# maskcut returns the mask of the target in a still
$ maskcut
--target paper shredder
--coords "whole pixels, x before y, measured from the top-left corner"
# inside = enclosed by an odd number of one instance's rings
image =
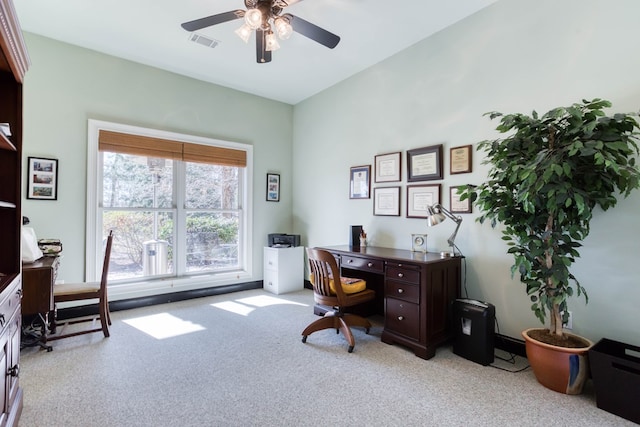
[[[453,353],[482,365],[488,365],[494,362],[494,336],[495,306],[489,303],[468,299],[456,299],[453,303],[453,320],[454,334]]]

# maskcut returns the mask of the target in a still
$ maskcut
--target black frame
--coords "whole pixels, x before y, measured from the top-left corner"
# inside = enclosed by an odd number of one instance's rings
[[[406,151],[407,153],[407,181],[411,182],[443,179],[443,145],[441,144]],[[420,174],[419,171],[414,171],[414,167],[416,168],[426,166],[416,164],[419,160],[421,163],[423,159],[416,159],[419,157],[425,157],[426,162],[433,163],[430,167],[435,168],[434,172]],[[433,156],[434,157],[431,162],[428,158]]]
[[[272,173],[267,173],[267,177],[266,184],[267,182],[266,191],[266,201],[279,202],[280,198],[280,185],[281,183],[280,178],[280,174]]]
[[[44,200],[57,200],[58,190],[58,159],[38,157],[28,157],[27,172],[27,199]]]

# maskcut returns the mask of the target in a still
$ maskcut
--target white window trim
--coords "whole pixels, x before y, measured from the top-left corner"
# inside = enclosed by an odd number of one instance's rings
[[[252,205],[253,195],[253,149],[251,145],[153,129],[90,119],[88,125],[87,168],[86,251],[86,281],[99,281],[102,266],[101,229],[97,225],[102,223],[101,211],[98,207],[98,201],[102,194],[98,177],[99,165],[98,138],[99,130],[106,130],[185,142],[244,150],[247,156],[243,179],[245,189],[241,198],[244,227],[244,232],[240,237],[244,251],[242,256],[245,261],[245,269],[240,271],[222,272],[215,272],[183,277],[118,284],[109,287],[109,300],[117,300],[142,297],[153,295],[241,283],[254,280],[253,273],[252,247],[253,225]]]

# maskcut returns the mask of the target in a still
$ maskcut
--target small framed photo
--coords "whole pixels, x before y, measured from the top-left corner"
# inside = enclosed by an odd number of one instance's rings
[[[417,149],[407,150],[407,180],[410,182],[443,179],[443,144],[431,146]]]
[[[388,182],[396,182],[401,180],[401,152],[392,153],[377,155],[375,157],[375,183]]]
[[[28,157],[27,188],[27,199],[50,200],[57,200],[58,161],[57,159],[33,157]]]
[[[350,199],[370,199],[370,179],[371,165],[365,165],[361,166],[350,167]]]
[[[400,216],[400,187],[376,187],[374,190],[374,215],[385,216]]]
[[[407,186],[407,209],[406,218],[428,218],[428,207],[440,203],[440,198],[441,184],[433,184],[431,185],[415,185]]]
[[[280,196],[280,175],[273,173],[267,173],[267,182],[266,197],[266,201],[270,201],[279,202]]]
[[[458,194],[458,190],[461,186],[450,186],[450,211],[453,213],[472,213],[472,207],[470,199],[468,198],[463,201],[460,200],[460,195]]]
[[[472,145],[464,145],[466,146],[454,147],[450,149],[450,173],[453,174],[469,173],[472,172]]]

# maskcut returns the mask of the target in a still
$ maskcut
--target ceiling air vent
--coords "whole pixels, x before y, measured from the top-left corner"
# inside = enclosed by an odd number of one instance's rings
[[[189,40],[207,47],[214,48],[220,43],[220,41],[198,34],[194,32],[189,35]]]

